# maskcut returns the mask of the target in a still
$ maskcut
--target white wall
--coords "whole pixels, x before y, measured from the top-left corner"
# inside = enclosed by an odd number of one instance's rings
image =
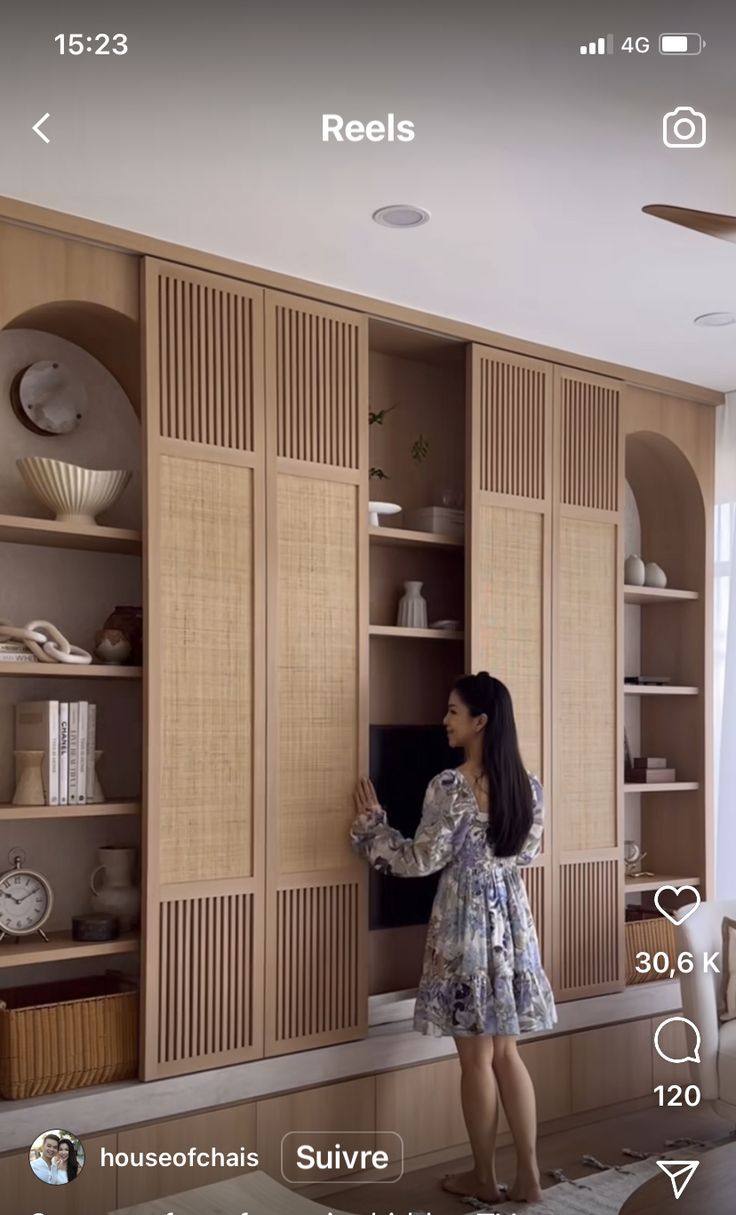
[[[716,815],[716,896],[721,899],[736,897],[736,393],[729,393],[725,406],[719,407],[716,426],[716,514],[714,531],[715,549],[714,628],[714,756]]]

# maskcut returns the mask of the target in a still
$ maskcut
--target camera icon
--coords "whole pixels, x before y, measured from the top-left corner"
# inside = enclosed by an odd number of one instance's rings
[[[704,146],[706,141],[706,115],[688,106],[679,106],[663,116],[663,144],[669,148],[699,148]]]

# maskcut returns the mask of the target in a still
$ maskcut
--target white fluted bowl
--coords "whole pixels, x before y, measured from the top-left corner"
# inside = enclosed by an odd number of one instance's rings
[[[131,472],[124,470],[98,470],[85,468],[47,457],[30,456],[17,459],[16,463],[21,476],[28,487],[42,503],[54,512],[57,521],[95,525],[95,516],[107,509],[119,498],[131,478]]]

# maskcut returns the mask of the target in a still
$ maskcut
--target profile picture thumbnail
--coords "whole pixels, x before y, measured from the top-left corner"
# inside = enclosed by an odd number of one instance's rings
[[[29,1151],[29,1163],[33,1172],[38,1179],[48,1185],[58,1185],[67,1184],[76,1180],[84,1167],[85,1157],[84,1147],[78,1136],[64,1129],[46,1130],[36,1138]]]

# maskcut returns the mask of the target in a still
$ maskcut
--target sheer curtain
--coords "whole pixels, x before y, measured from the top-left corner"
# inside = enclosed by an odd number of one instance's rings
[[[736,392],[728,395],[726,404],[718,408],[716,427],[716,499],[714,532],[715,550],[714,624],[714,716],[716,831],[716,898],[736,898]]]

